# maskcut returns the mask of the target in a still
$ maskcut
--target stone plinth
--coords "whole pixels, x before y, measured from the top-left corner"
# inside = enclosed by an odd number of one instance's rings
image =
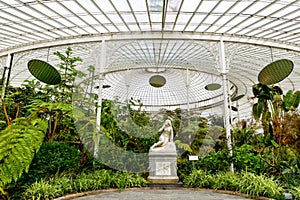
[[[157,147],[153,149],[150,150],[149,155],[149,174],[148,179],[151,183],[168,184],[173,183],[177,183],[179,179],[177,175],[177,156],[176,147],[174,143],[173,142],[169,142],[166,146],[162,147]]]

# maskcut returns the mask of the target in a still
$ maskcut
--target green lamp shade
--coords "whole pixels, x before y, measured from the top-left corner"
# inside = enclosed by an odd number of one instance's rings
[[[52,66],[46,62],[39,60],[35,59],[28,61],[28,68],[31,74],[36,78],[42,82],[52,85],[55,85],[60,83],[61,81],[61,76],[59,72]]]
[[[235,107],[233,106],[229,106],[227,107],[232,109],[230,110],[237,111],[239,110]]]
[[[222,85],[215,83],[211,83],[213,84],[209,84],[205,86],[205,89],[210,91],[217,90],[222,87],[220,86]]]
[[[230,100],[232,101],[236,101],[244,97],[246,95],[242,94],[241,95],[235,96]]]
[[[279,82],[286,78],[292,71],[294,66],[293,62],[289,60],[285,59],[281,59],[283,60],[278,60],[271,63],[264,67],[260,72],[258,76],[258,81],[263,84],[268,85],[274,84]]]
[[[164,77],[160,75],[155,75],[151,77],[150,76],[149,82],[151,86],[159,88],[160,87],[164,86],[166,82],[166,81],[165,77]]]

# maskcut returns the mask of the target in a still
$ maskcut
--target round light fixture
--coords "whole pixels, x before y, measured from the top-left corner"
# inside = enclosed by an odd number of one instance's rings
[[[214,91],[212,90],[217,90],[222,87],[221,86],[221,85],[217,83],[211,83],[213,84],[209,84],[205,86],[205,89],[207,90]]]
[[[154,87],[158,87],[157,88],[161,87],[165,85],[166,81],[165,77],[164,77],[160,75],[153,75],[155,76],[151,76],[149,80],[149,84]]]
[[[236,101],[244,97],[246,95],[242,94],[241,95],[235,96],[231,99],[232,103],[234,101]]]
[[[258,81],[263,84],[268,85],[274,84],[279,82],[286,78],[292,71],[294,66],[293,62],[289,60],[285,59],[281,59],[283,60],[278,60],[271,63],[264,67],[260,72],[258,76]]]
[[[60,74],[53,66],[46,62],[41,60],[33,59],[28,62],[28,68],[31,74],[36,78],[42,82],[52,85],[55,85],[60,83],[61,81],[61,76]]]

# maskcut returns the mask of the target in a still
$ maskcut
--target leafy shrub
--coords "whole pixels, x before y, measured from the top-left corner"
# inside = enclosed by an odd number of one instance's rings
[[[256,148],[251,145],[245,144],[239,147],[235,147],[233,151],[234,152],[233,159],[234,166],[236,171],[246,171],[257,174],[260,174],[265,171],[264,170],[268,168],[267,164],[261,160],[258,154],[255,149]]]
[[[295,200],[300,200],[300,187],[291,187],[293,188],[289,189],[289,191],[293,196]]]
[[[201,169],[214,173],[222,171],[227,171],[229,168],[230,164],[230,160],[229,155],[227,149],[222,149],[215,153],[212,153],[206,156],[200,160],[200,165]]]
[[[28,184],[32,183],[42,178],[48,177],[55,174],[60,172],[69,173],[75,170],[80,166],[80,162],[81,158],[80,152],[77,148],[66,143],[58,142],[47,142],[43,143],[39,151],[34,158],[30,166],[29,172],[23,176],[21,180],[26,182]]]

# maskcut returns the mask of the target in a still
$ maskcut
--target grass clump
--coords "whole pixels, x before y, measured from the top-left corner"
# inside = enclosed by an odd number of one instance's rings
[[[54,177],[50,179],[43,179],[30,185],[23,194],[23,197],[26,199],[43,200],[56,198],[67,194],[88,191],[110,188],[115,188],[122,189],[132,187],[141,187],[146,185],[146,180],[139,175],[127,172],[113,172],[109,170],[98,170],[93,172],[87,173],[82,173],[74,177],[67,176],[67,175],[60,177]]]
[[[221,190],[227,190],[239,192],[247,195],[250,197],[257,197],[262,196],[271,198],[282,199],[282,195],[283,189],[276,181],[271,178],[261,175],[256,175],[252,173],[246,172],[239,172],[235,173],[229,172],[221,172],[214,174],[210,174],[201,170],[195,170],[188,176],[184,179],[184,183],[185,187],[198,188],[207,188]],[[297,194],[297,188],[293,192]]]

